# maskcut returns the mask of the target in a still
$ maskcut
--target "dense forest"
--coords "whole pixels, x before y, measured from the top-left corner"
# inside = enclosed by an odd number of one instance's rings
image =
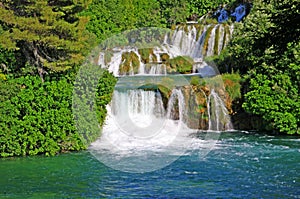
[[[238,4],[245,3],[251,5],[252,9],[248,16],[240,22],[236,23],[233,37],[227,48],[223,50],[220,56],[211,58],[219,65],[221,73],[239,73],[241,77],[242,90],[241,109],[252,115],[260,116],[268,125],[266,130],[288,134],[300,134],[300,40],[300,2],[296,0],[284,0],[279,2],[275,0],[234,1],[230,0],[195,0],[191,1],[183,0],[99,0],[92,1],[82,0],[75,1],[63,0],[54,1],[50,0],[22,1],[5,0],[0,2],[0,157],[41,154],[52,155],[66,151],[86,149],[89,143],[83,143],[75,126],[72,111],[72,94],[76,75],[85,58],[93,48],[106,39],[122,31],[143,27],[155,27],[170,28],[177,24],[192,20],[197,21],[204,15],[216,21],[215,11],[224,6],[230,11]],[[102,125],[104,121],[106,112],[105,105],[110,102],[116,79],[111,73],[102,70],[102,77],[99,81],[97,96],[99,100],[95,102],[98,121]],[[87,122],[85,131],[93,131]],[[77,103],[85,103],[85,99],[79,99]],[[91,141],[98,135],[91,135]],[[233,23],[233,19],[223,23]]]

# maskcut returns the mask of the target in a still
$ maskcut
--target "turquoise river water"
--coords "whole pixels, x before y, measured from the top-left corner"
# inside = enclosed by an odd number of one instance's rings
[[[152,172],[142,173],[130,173],[114,170],[97,161],[88,151],[64,154],[53,157],[34,157],[8,158],[0,160],[0,198],[300,198],[300,137],[273,136],[251,133],[233,132],[235,133],[222,133],[214,149],[203,158],[199,158],[199,150],[189,151],[167,167]],[[200,139],[202,135],[195,135]]]

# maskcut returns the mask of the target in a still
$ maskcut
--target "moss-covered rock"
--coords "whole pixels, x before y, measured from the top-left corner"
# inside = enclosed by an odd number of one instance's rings
[[[154,53],[153,48],[142,48],[144,49],[139,49],[138,51],[141,57],[141,61],[146,64],[152,62],[156,62],[157,60],[157,58],[155,54]]]
[[[220,25],[216,28],[215,33],[215,38],[213,50],[214,50],[214,55],[218,55],[219,53],[219,41],[220,37],[219,39],[220,35],[220,31],[221,25]]]
[[[185,102],[186,120],[185,122],[189,128],[196,129],[201,129],[203,130],[208,129],[208,124],[207,103],[207,98],[206,93],[202,90],[200,85],[196,85],[198,86],[182,86],[181,90],[184,96]]]
[[[174,58],[168,60],[166,64],[167,64],[168,68],[168,72],[173,73],[187,74],[192,73],[193,69],[193,66],[194,62],[192,58],[188,56],[178,56]]]
[[[200,85],[200,82],[201,80],[199,76],[193,76],[192,78],[191,76],[190,83],[191,85],[195,86]]]
[[[119,74],[122,75],[129,75],[133,73],[134,74],[138,73],[140,65],[140,61],[138,56],[135,52],[131,51],[132,52],[124,52],[122,55],[122,59],[119,69]]]
[[[170,56],[166,53],[161,53],[160,56],[162,62],[167,62],[170,58]]]
[[[211,26],[207,29],[204,42],[203,46],[203,50],[202,54],[204,55],[208,54],[207,53],[209,42],[209,38],[210,40],[211,33],[214,27],[213,25]]]

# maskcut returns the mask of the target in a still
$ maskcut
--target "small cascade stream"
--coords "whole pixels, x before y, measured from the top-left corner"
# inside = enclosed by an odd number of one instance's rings
[[[183,94],[180,89],[173,89],[173,90],[170,97],[169,102],[168,100],[167,116],[168,119],[179,120],[182,122],[184,122],[185,118],[185,102]]]
[[[207,106],[208,111],[209,125],[208,130],[217,131],[228,130],[232,129],[232,125],[230,121],[230,117],[228,113],[228,111],[223,101],[217,93],[213,90],[212,90],[208,98]]]

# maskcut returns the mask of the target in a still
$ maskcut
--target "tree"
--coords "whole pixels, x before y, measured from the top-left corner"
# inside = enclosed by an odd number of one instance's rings
[[[35,66],[35,71],[39,74],[42,79],[46,72],[62,71],[72,67],[83,59],[85,54],[89,48],[93,36],[85,30],[85,26],[88,21],[88,17],[79,17],[78,13],[88,6],[89,1],[83,0],[74,1],[68,0],[60,0],[56,1],[42,0],[31,1],[33,0],[17,1],[7,0],[0,3],[0,30],[2,29],[0,36],[1,46],[6,49],[21,52],[21,56],[27,64]]]

